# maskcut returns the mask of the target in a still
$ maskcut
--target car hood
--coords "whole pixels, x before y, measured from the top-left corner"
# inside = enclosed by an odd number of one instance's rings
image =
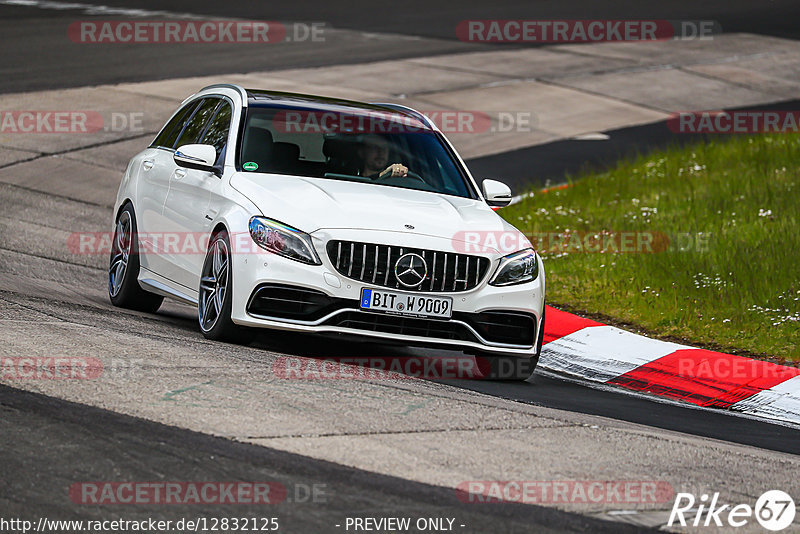
[[[459,240],[466,232],[513,233],[519,236],[519,231],[496,214],[483,201],[408,189],[328,179],[257,173],[236,173],[231,180],[231,185],[254,203],[264,216],[274,219],[309,233],[324,229],[367,229],[419,234]]]

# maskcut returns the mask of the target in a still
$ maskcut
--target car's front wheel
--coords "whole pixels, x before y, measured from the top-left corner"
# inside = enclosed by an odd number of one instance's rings
[[[212,236],[201,273],[198,303],[198,320],[201,331],[206,338],[214,340],[234,342],[246,344],[252,340],[253,334],[251,330],[237,325],[231,319],[233,284],[230,243],[227,232],[223,230],[216,233]]]
[[[112,244],[108,274],[108,292],[111,303],[116,306],[152,313],[158,310],[163,301],[163,297],[145,291],[139,286],[138,277],[140,268],[136,220],[132,204],[128,201],[121,211],[117,219]]]

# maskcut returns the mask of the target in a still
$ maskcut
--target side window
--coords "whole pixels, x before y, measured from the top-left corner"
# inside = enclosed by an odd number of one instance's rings
[[[217,156],[216,164],[219,165],[224,158],[225,150],[227,142],[232,114],[232,110],[231,106],[228,102],[223,100],[217,110],[216,114],[208,126],[200,142],[203,144],[208,144],[214,146],[216,150]]]
[[[183,107],[164,127],[150,146],[157,146],[171,148],[174,144],[183,127],[184,123],[198,104],[198,101],[194,101]]]
[[[185,126],[173,148],[177,148],[183,145],[196,143],[209,120],[211,119],[219,102],[218,98],[209,98],[203,100]]]

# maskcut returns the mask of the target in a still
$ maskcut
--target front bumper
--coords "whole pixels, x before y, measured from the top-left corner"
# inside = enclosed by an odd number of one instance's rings
[[[362,287],[381,287],[350,279],[338,273],[325,252],[325,244],[331,236],[314,234],[315,246],[324,265],[315,266],[303,264],[265,251],[236,257],[233,262],[234,284],[232,320],[239,325],[312,333],[333,333],[359,336],[408,345],[430,346],[475,352],[531,357],[538,353],[537,341],[544,303],[544,274],[540,259],[540,277],[529,283],[503,287],[492,286],[487,283],[500,260],[500,255],[492,258],[489,274],[477,287],[468,291],[433,293],[453,297],[453,317],[449,320],[416,318],[363,311],[358,307]],[[365,233],[374,242],[387,242],[402,246],[447,250],[444,240],[435,237],[360,230],[349,236],[347,231],[337,230],[336,239],[363,238]]]

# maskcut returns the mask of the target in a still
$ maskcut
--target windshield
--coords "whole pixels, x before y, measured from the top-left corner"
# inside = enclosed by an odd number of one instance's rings
[[[470,187],[449,150],[432,130],[416,119],[399,114],[366,110],[354,112],[348,109],[339,111],[256,107],[249,107],[241,148],[240,163],[243,171],[305,176],[427,191],[475,199]]]

